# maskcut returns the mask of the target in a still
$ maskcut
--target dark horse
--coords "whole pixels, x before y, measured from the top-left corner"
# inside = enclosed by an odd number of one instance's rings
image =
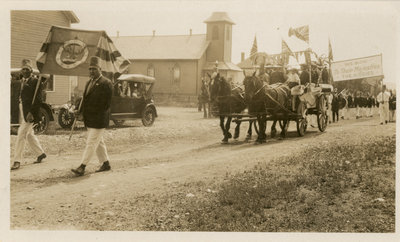
[[[290,83],[277,83],[270,85],[266,84],[256,76],[254,71],[253,75],[245,76],[243,83],[245,87],[245,96],[249,109],[249,114],[256,115],[259,126],[259,134],[256,142],[263,143],[266,141],[266,114],[271,115],[274,121],[271,128],[271,137],[274,137],[276,133],[276,124],[279,118],[283,121],[281,136],[282,138],[286,136],[289,120],[288,115],[290,112],[288,105],[290,98],[290,89],[296,84]]]
[[[243,90],[238,87],[232,89],[228,81],[223,77],[218,74],[211,83],[210,86],[210,91],[211,101],[213,105],[213,109],[218,112],[218,116],[220,117],[220,126],[223,132],[224,137],[222,141],[223,143],[227,143],[229,138],[232,138],[232,135],[229,131],[232,118],[230,115],[236,113],[241,113],[246,107],[245,99]],[[240,126],[241,122],[237,122],[233,139],[238,139],[240,131]],[[250,139],[252,134],[252,122],[250,122],[248,132],[246,139]],[[227,119],[225,124],[225,118]]]

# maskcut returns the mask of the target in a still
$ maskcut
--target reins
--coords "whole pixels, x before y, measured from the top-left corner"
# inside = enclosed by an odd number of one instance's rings
[[[290,114],[297,114],[292,111],[288,109],[281,104],[269,94],[267,92],[263,93],[273,102],[279,106],[282,110]],[[264,83],[262,87],[258,90],[257,90],[253,96],[256,96],[262,89],[268,85],[267,83]],[[284,84],[282,84],[277,87],[279,87]],[[276,89],[272,89],[275,90],[277,93],[277,90]]]

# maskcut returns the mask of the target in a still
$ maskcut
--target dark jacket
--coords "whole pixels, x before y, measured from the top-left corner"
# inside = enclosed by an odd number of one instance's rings
[[[279,71],[273,71],[270,75],[270,84],[281,83],[283,83],[287,80],[285,80],[283,72]]]
[[[396,96],[392,95],[391,97],[390,95],[389,102],[389,109],[392,110],[396,110]]]
[[[83,115],[84,123],[86,127],[99,129],[108,127],[109,123],[110,113],[110,109],[113,87],[111,81],[103,76],[101,76],[95,83],[92,88],[88,91],[88,85],[90,81],[87,82],[84,91],[81,110]]]
[[[21,85],[21,81],[18,79],[14,79],[13,77],[11,81],[10,100],[11,122],[12,124],[16,124],[19,123],[19,98]]]
[[[374,101],[373,101],[372,97],[368,97],[366,98],[367,102],[366,100],[367,104],[368,109],[369,108],[372,108],[373,104]]]
[[[337,112],[339,109],[339,98],[337,94],[334,94],[332,100],[332,105],[331,103],[332,111]]]
[[[309,71],[307,70],[303,70],[299,78],[300,78],[300,81],[302,85],[305,85],[310,82],[309,77],[310,79],[309,75]],[[317,83],[319,77],[317,72],[316,71],[312,71],[312,75],[311,79],[312,78],[311,82],[313,83]]]
[[[21,96],[21,100],[23,109],[23,114],[25,122],[27,122],[27,115],[30,111],[34,119],[34,123],[39,123],[39,112],[42,101],[42,97],[41,96],[42,92],[42,88],[40,84],[37,86],[39,80],[35,77],[31,76],[24,84],[21,91],[21,86],[22,80],[13,80],[11,84],[11,123],[19,123],[19,99]],[[36,88],[38,88],[36,92],[36,96],[33,105],[32,103]]]
[[[353,98],[350,94],[347,99],[348,101],[348,107],[351,108],[354,106]]]
[[[324,68],[322,71],[322,83],[328,84],[329,82],[329,73],[327,69],[328,68]]]
[[[300,78],[301,85],[306,85],[309,81],[309,72],[307,70],[303,70],[301,73],[299,78]]]

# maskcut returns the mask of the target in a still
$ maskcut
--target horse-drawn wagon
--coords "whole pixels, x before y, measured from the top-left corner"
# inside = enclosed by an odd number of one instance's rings
[[[333,87],[328,84],[319,84],[309,83],[306,85],[300,85],[293,83],[278,83],[271,85],[266,84],[254,74],[250,76],[245,76],[243,83],[246,91],[242,91],[238,88],[231,89],[229,85],[224,78],[217,76],[211,88],[211,96],[214,101],[213,114],[220,117],[220,125],[224,135],[223,143],[226,143],[232,136],[229,132],[230,122],[236,122],[234,139],[239,136],[240,124],[243,122],[249,122],[249,127],[247,139],[251,137],[252,127],[253,126],[258,135],[257,141],[261,143],[265,142],[266,136],[265,132],[267,121],[273,121],[271,129],[271,138],[276,135],[276,124],[278,122],[282,130],[281,137],[285,137],[290,121],[296,121],[297,132],[299,136],[304,136],[310,119],[311,115],[315,115],[317,120],[319,130],[323,133],[326,129],[328,121],[327,95],[332,91]],[[223,121],[227,118],[226,125]]]

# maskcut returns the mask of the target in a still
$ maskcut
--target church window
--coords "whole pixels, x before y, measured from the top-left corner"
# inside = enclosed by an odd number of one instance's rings
[[[175,83],[176,83],[180,82],[180,78],[181,74],[180,68],[178,64],[175,64],[174,68],[173,66],[173,79]]]
[[[147,70],[147,74],[148,76],[155,77],[155,71],[154,66],[153,64],[149,64]]]
[[[219,33],[218,26],[214,26],[212,30],[212,40],[218,40],[219,38]]]

